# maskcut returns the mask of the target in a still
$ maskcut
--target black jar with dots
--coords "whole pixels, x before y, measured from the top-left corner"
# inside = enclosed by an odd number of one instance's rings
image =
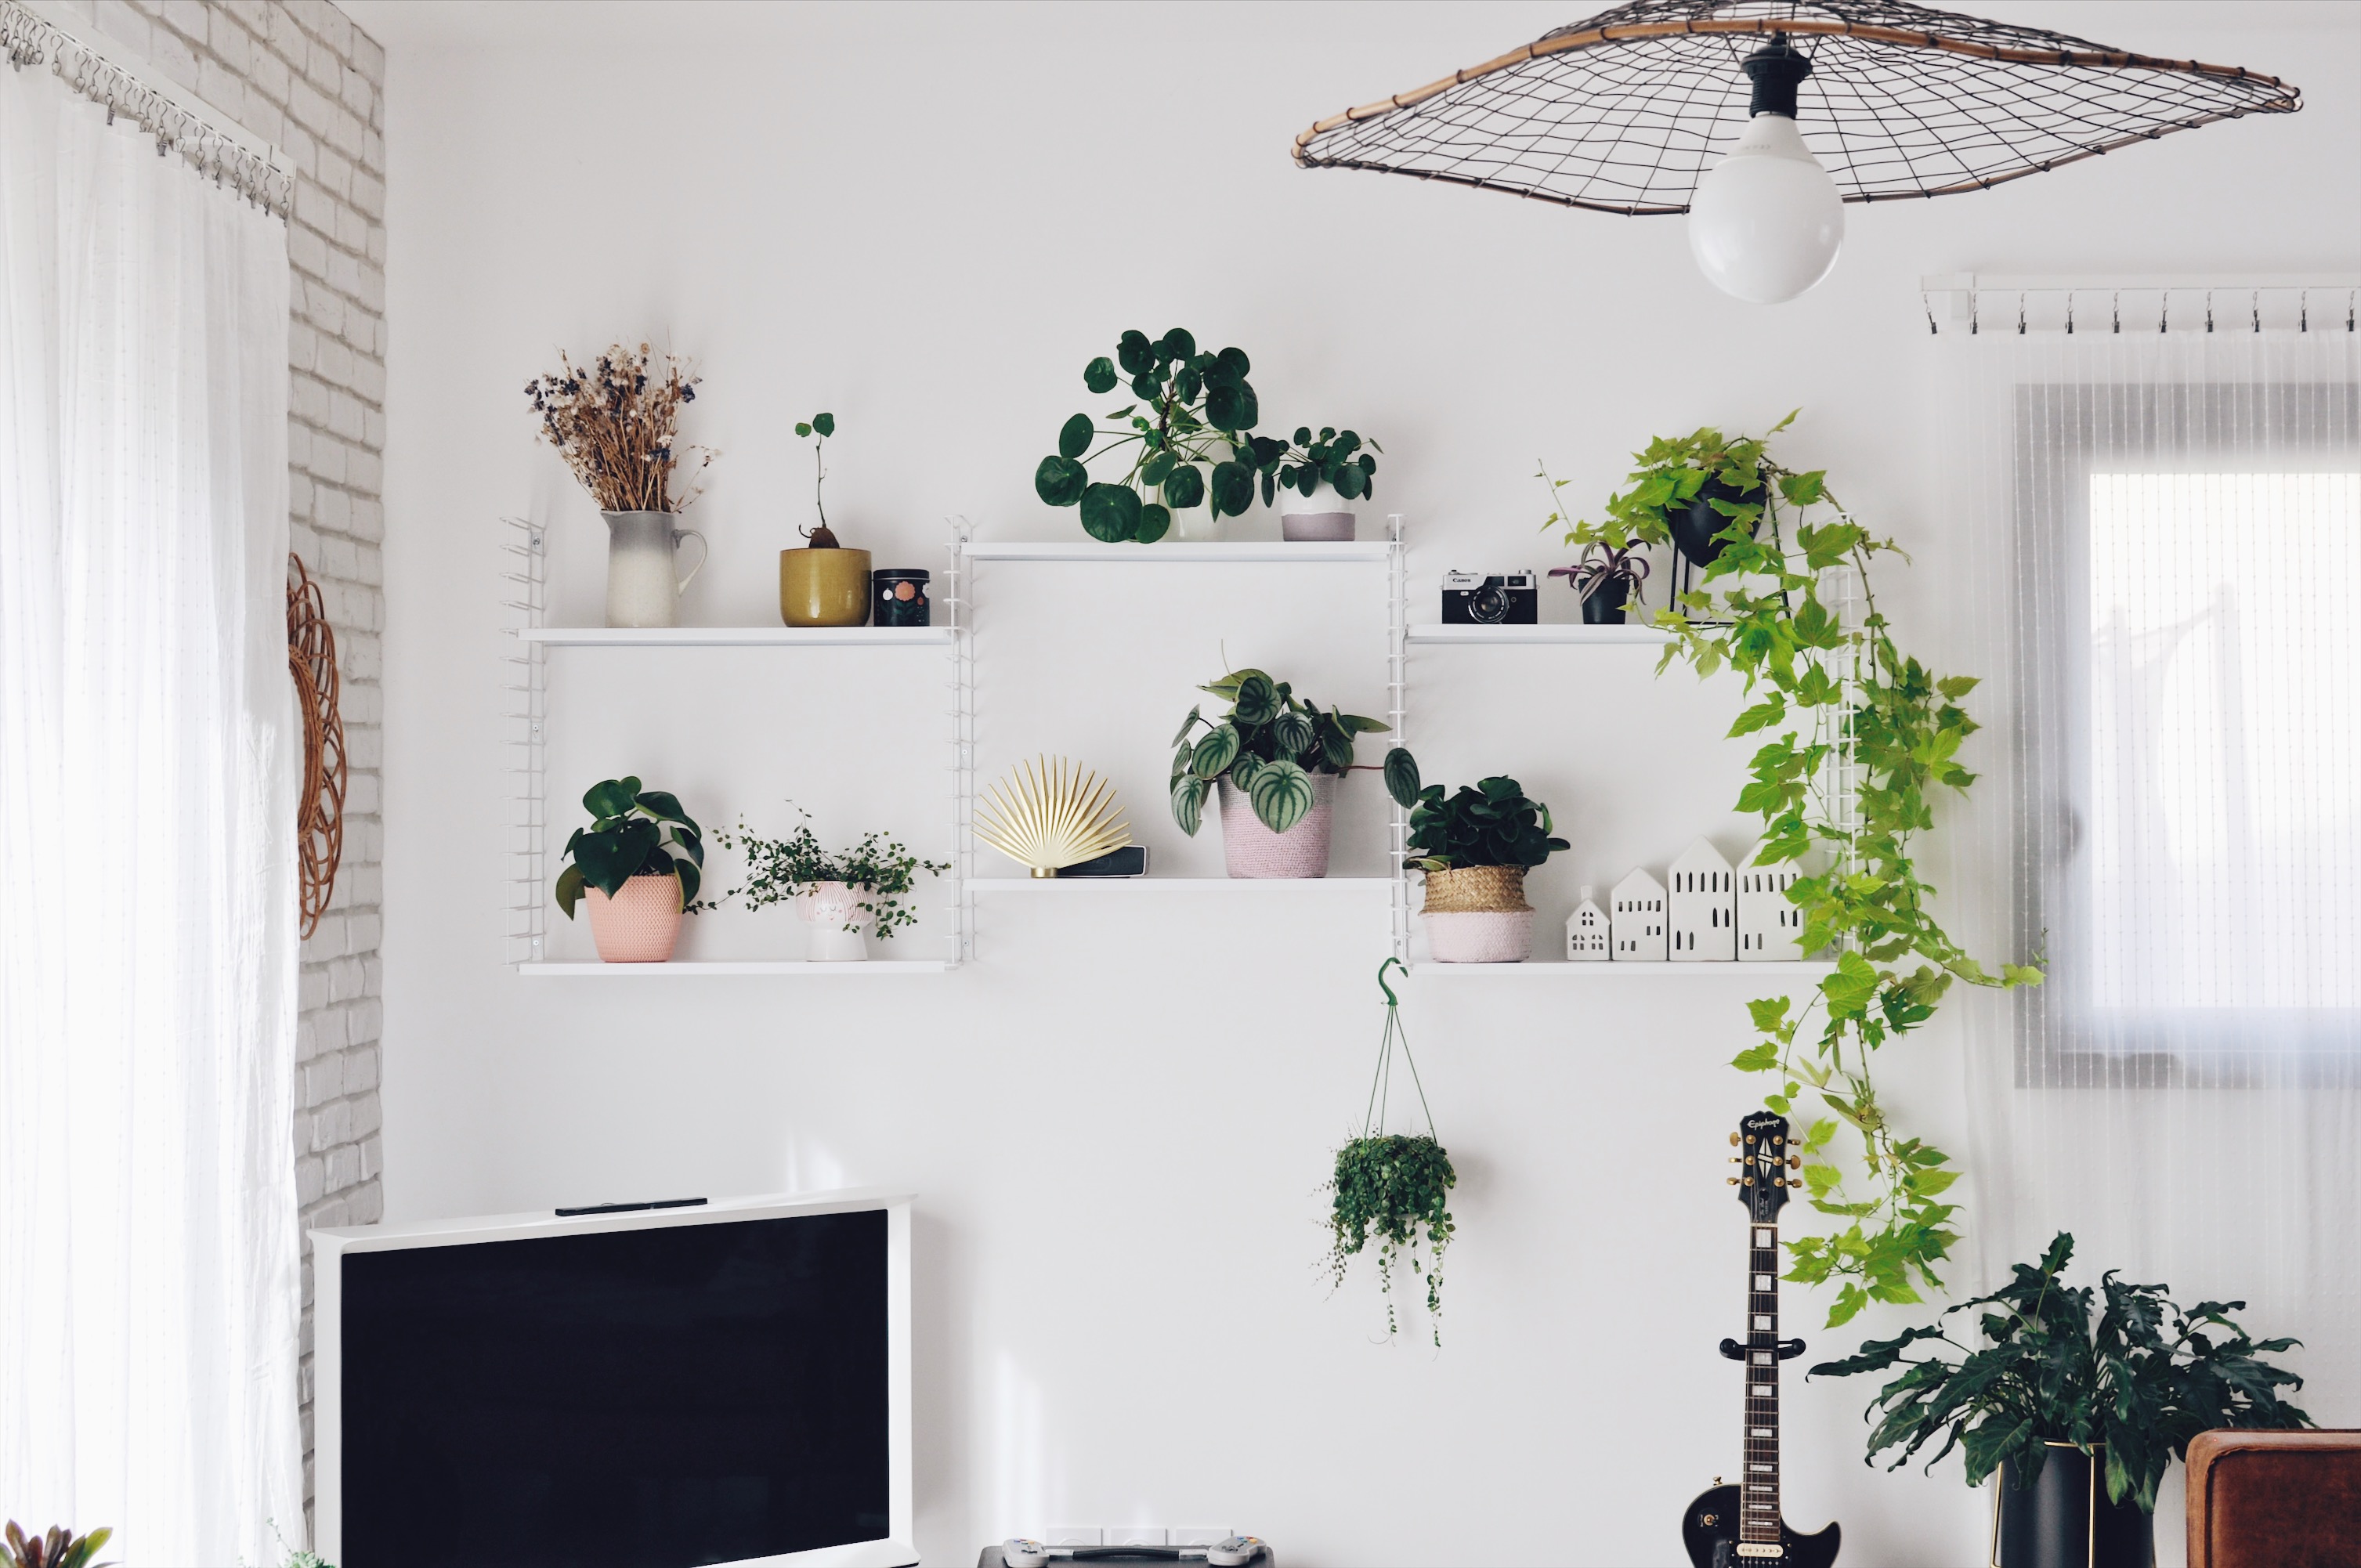
[[[872,624],[880,627],[926,627],[930,625],[930,601],[927,594],[930,573],[922,569],[883,569],[871,573]]]

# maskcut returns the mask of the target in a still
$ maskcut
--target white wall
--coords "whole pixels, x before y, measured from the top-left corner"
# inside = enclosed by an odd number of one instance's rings
[[[1737,305],[1697,278],[1678,220],[1627,221],[1288,162],[1301,125],[1535,37],[1579,6],[398,8],[359,5],[392,49],[385,1138],[389,1215],[464,1214],[598,1197],[889,1184],[919,1193],[920,1538],[929,1563],[1054,1522],[1233,1523],[1272,1538],[1295,1563],[1673,1563],[1680,1505],[1734,1461],[1734,1373],[1711,1349],[1733,1323],[1740,1234],[1720,1161],[1750,1088],[1722,1064],[1744,1038],[1742,981],[1412,981],[1403,1010],[1460,1182],[1444,1347],[1388,1346],[1368,1277],[1329,1299],[1317,1271],[1327,1155],[1357,1116],[1376,1042],[1382,904],[1343,890],[986,904],[976,966],[925,981],[526,981],[501,966],[499,515],[528,508],[552,519],[569,582],[596,582],[598,522],[534,436],[520,388],[555,356],[642,334],[696,357],[707,378],[694,433],[725,451],[694,521],[716,544],[687,613],[712,622],[768,620],[774,551],[807,515],[807,458],[785,426],[824,406],[841,419],[829,487],[850,543],[939,569],[946,512],[1005,539],[1074,532],[1031,497],[1029,472],[1084,395],[1079,368],[1131,325],[1246,347],[1270,424],[1348,422],[1385,443],[1379,505],[1409,514],[1419,613],[1444,566],[1554,565],[1534,458],[1601,498],[1646,437],[1709,422],[1757,429],[1801,405],[1787,460],[1829,466],[1853,509],[1933,553],[1934,361],[1915,281],[1930,272],[2139,273],[2349,268],[2361,249],[2361,39],[2353,5],[2008,5],[1983,8],[2143,50],[2246,63],[2302,82],[2306,112],[2179,137],[1984,195],[1851,211],[1849,249],[1828,285],[1780,310]],[[994,565],[980,588],[983,765],[1062,749],[1110,773],[1170,869],[1210,869],[1217,839],[1180,840],[1161,810],[1166,737],[1222,658],[1273,663],[1351,708],[1381,711],[1379,575],[1370,567],[1288,578]],[[674,783],[708,818],[776,820],[791,794],[840,838],[873,824],[943,850],[938,665],[924,653],[806,663],[694,654],[660,678],[571,653],[555,674],[560,778],[627,769]],[[1717,738],[1737,698],[1622,652],[1419,654],[1413,733],[1431,778],[1508,770],[1553,805],[1574,848],[1534,878],[1545,936],[1587,883],[1667,860],[1701,829],[1735,854],[1742,748]],[[1842,1519],[1850,1561],[1899,1567],[1980,1562],[1984,1502],[1942,1475],[1886,1476],[1860,1464],[1861,1386],[1793,1389],[1787,1509],[1801,1525]],[[1891,1054],[1892,1104],[1959,1149],[1957,1049],[1941,1028]],[[708,948],[796,940],[777,917],[697,934]],[[1374,867],[1375,787],[1364,776],[1349,864]],[[1943,596],[1924,580],[1893,594],[1932,634]],[[1797,1304],[1816,1353],[1850,1343]]]

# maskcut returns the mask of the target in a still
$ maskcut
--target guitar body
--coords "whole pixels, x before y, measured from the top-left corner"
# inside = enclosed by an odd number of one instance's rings
[[[1748,1568],[1756,1563],[1778,1568],[1830,1568],[1838,1556],[1841,1529],[1833,1522],[1815,1535],[1800,1535],[1781,1520],[1778,1557],[1739,1554],[1741,1494],[1736,1485],[1715,1486],[1695,1498],[1683,1519],[1683,1540],[1693,1568]]]

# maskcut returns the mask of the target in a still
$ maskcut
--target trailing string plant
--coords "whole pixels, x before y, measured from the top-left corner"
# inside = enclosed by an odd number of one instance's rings
[[[1993,976],[1944,931],[1915,861],[1915,836],[1931,828],[1937,786],[1964,793],[1976,777],[1956,760],[1960,745],[1977,727],[1960,703],[1978,682],[1969,675],[1938,676],[1899,649],[1869,587],[1872,558],[1898,549],[1856,523],[1828,490],[1823,471],[1794,472],[1770,458],[1763,439],[1731,439],[1711,429],[1652,442],[1602,522],[1575,523],[1565,543],[1620,549],[1673,542],[1705,566],[1700,585],[1653,619],[1674,636],[1657,669],[1681,658],[1705,677],[1728,665],[1755,698],[1729,733],[1772,736],[1753,755],[1737,808],[1763,818],[1764,863],[1825,861],[1825,870],[1797,876],[1787,895],[1803,912],[1802,950],[1839,948],[1836,970],[1805,999],[1775,996],[1749,1003],[1759,1041],[1733,1060],[1742,1071],[1773,1075],[1765,1103],[1783,1115],[1809,1091],[1835,1115],[1812,1121],[1804,1139],[1809,1201],[1840,1228],[1789,1242],[1793,1280],[1839,1284],[1830,1326],[1850,1320],[1868,1301],[1916,1302],[1915,1280],[1940,1288],[1937,1269],[1958,1237],[1943,1194],[1958,1177],[1944,1152],[1896,1127],[1878,1096],[1872,1063],[1879,1047],[1926,1025],[1953,981],[2004,988],[2038,983],[2038,964],[2004,964]],[[1835,1141],[1840,1123],[1859,1135],[1858,1163],[1846,1160]],[[1849,1163],[1866,1179],[1858,1192],[1845,1179]]]
[[[704,854],[700,828],[686,813],[676,796],[667,792],[642,789],[637,776],[600,782],[586,793],[582,803],[594,817],[590,828],[575,829],[564,850],[570,862],[559,875],[555,889],[559,906],[570,920],[588,888],[596,888],[611,898],[619,894],[627,882],[635,876],[664,875],[677,880],[681,907],[688,914],[714,906],[697,901]]]
[[[831,882],[865,894],[852,906],[873,920],[878,939],[890,939],[896,928],[915,925],[917,915],[904,901],[914,890],[919,872],[940,876],[950,865],[925,861],[910,853],[904,845],[873,830],[849,850],[831,853],[823,847],[811,828],[807,811],[795,807],[804,818],[785,839],[770,839],[752,832],[741,819],[735,829],[715,829],[716,841],[744,856],[747,880],[715,902],[716,908],[741,897],[750,912],[796,900]],[[859,918],[847,922],[843,929],[858,931]]]
[[[1200,353],[1191,333],[1177,327],[1153,342],[1137,329],[1122,334],[1115,357],[1096,356],[1084,367],[1083,379],[1090,392],[1105,395],[1126,380],[1135,400],[1104,415],[1104,430],[1087,413],[1076,413],[1060,428],[1056,453],[1040,460],[1034,479],[1038,496],[1051,507],[1079,506],[1083,528],[1100,541],[1153,543],[1170,531],[1173,512],[1206,504],[1214,518],[1245,513],[1253,499],[1256,473],[1285,453],[1285,444],[1248,435],[1259,415],[1247,355],[1236,347]],[[1118,481],[1093,481],[1088,465],[1114,454],[1126,465]]]
[[[542,419],[542,435],[558,449],[601,512],[683,511],[702,491],[697,477],[718,454],[708,448],[677,444],[680,411],[695,399],[698,381],[686,362],[667,354],[658,357],[644,342],[635,349],[616,344],[587,367],[577,367],[561,352],[561,371],[527,382],[524,391]],[[696,466],[679,477],[686,488],[675,490],[675,474],[686,457],[695,456]]]
[[[1386,731],[1389,727],[1375,719],[1320,707],[1294,696],[1290,685],[1256,669],[1243,669],[1199,688],[1232,705],[1218,721],[1205,718],[1194,706],[1176,735],[1169,794],[1175,822],[1192,838],[1201,827],[1204,801],[1224,776],[1246,797],[1258,820],[1275,833],[1293,828],[1314,806],[1313,773],[1345,774],[1353,766],[1355,736]],[[1390,788],[1399,770],[1390,761],[1385,772]]]
[[[1361,1133],[1335,1151],[1329,1223],[1332,1240],[1326,1262],[1334,1289],[1342,1288],[1353,1258],[1374,1246],[1390,1337],[1400,1332],[1392,1288],[1397,1266],[1405,1263],[1425,1284],[1425,1301],[1435,1346],[1439,1348],[1443,1256],[1455,1227],[1446,1203],[1456,1175],[1439,1140],[1399,1016],[1398,999],[1386,980],[1387,969],[1404,967],[1389,957],[1377,973],[1387,1003],[1378,1059]],[[1389,1095],[1391,1058],[1397,1046],[1410,1073],[1428,1130],[1422,1135],[1388,1135],[1384,1131]]]
[[[794,426],[796,435],[811,440],[815,461],[815,504],[818,521],[815,529],[798,529],[811,548],[829,549],[841,547],[827,522],[824,505],[824,487],[825,472],[823,448],[825,440],[835,433],[836,425],[832,413],[823,411]]]
[[[1938,1435],[1944,1440],[1926,1467],[1960,1448],[1969,1486],[1978,1486],[2007,1461],[2020,1487],[2030,1487],[2042,1471],[2050,1443],[2070,1444],[2088,1453],[2103,1444],[2108,1497],[2152,1514],[2166,1469],[2199,1432],[2215,1428],[2284,1429],[2312,1425],[2310,1417],[2279,1396],[2302,1385],[2301,1377],[2261,1359],[2299,1344],[2290,1337],[2257,1341],[2227,1315],[2247,1303],[2205,1301],[2184,1310],[2168,1298],[2169,1286],[2124,1284],[2108,1271],[2096,1288],[2068,1288],[2058,1278],[2072,1255],[2073,1237],[2060,1232],[2037,1266],[2015,1265],[2010,1285],[1949,1309],[1937,1322],[1884,1341],[1866,1341],[1858,1355],[1812,1367],[1811,1376],[1902,1371],[1873,1398],[1868,1459],[1898,1448],[1890,1469],[1901,1468]],[[1977,1310],[1982,1346],[1963,1344],[1946,1328],[1951,1317]],[[1934,1354],[1905,1354],[1915,1343]]]

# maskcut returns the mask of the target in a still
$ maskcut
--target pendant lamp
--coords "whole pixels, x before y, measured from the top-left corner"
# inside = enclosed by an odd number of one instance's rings
[[[1295,138],[1299,166],[1376,170],[1624,215],[1689,214],[1691,251],[1709,281],[1741,300],[1776,303],[1810,289],[1833,267],[1844,233],[1843,205],[1974,192],[2219,120],[2300,109],[2299,88],[2242,68],[2139,55],[2068,36],[1883,0],[1636,0],[1440,80],[1318,122]]]

